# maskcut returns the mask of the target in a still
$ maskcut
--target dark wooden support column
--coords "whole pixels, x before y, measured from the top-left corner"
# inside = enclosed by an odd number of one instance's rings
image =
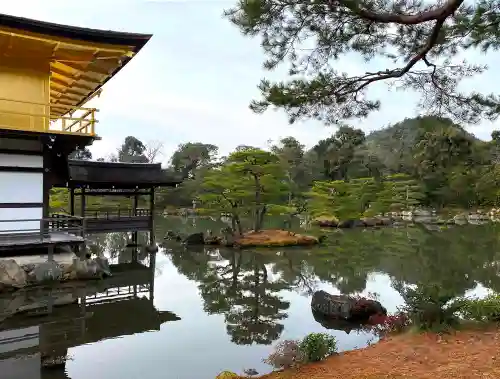
[[[133,197],[133,216],[137,216],[137,211],[139,199],[139,195],[137,194],[137,190],[134,192],[136,192]]]
[[[132,249],[132,261],[133,263],[137,263],[138,261],[138,233],[139,232],[135,231],[133,232],[132,233],[132,241],[133,245]]]
[[[71,187],[70,190],[70,214],[73,216],[75,216],[75,191],[74,187]]]
[[[81,217],[85,217],[86,205],[86,199],[85,188],[83,187],[82,186],[80,194],[81,200],[81,208],[80,213]]]
[[[150,264],[149,264],[151,279],[149,290],[150,300],[152,303],[154,300],[154,285],[155,277],[156,257],[156,253],[150,253]]]
[[[153,186],[150,190],[150,227],[152,235],[154,236],[154,232],[155,230],[154,226],[155,208],[155,189]]]

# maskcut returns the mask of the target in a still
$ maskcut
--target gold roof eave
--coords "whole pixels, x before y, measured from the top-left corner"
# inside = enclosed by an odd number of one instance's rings
[[[151,37],[152,35],[124,33],[72,27],[21,18],[0,14],[0,62],[25,60],[31,62],[39,62],[50,66],[50,90],[51,116],[56,117],[66,114],[71,108],[80,106],[90,98],[134,56]]]

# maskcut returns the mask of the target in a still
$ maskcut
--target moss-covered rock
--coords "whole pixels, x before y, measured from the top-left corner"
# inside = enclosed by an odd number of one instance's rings
[[[271,247],[294,246],[308,246],[318,244],[319,240],[317,237],[305,235],[297,234],[290,231],[274,229],[264,230],[257,232],[252,231],[246,233],[241,237],[236,239],[235,246],[242,247]]]
[[[323,215],[317,217],[312,220],[312,224],[321,227],[337,227],[339,223],[339,221],[335,216],[327,215]]]

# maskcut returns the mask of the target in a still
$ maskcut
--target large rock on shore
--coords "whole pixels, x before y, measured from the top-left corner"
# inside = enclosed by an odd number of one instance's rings
[[[16,261],[12,259],[6,260],[0,260],[0,290],[15,288],[21,288],[26,286],[28,281],[27,273]]]
[[[79,259],[74,259],[72,264],[65,271],[64,279],[68,280],[85,279],[98,279],[106,277],[111,275],[111,273],[108,261],[106,258],[98,257],[94,259],[87,259],[83,260]]]
[[[326,317],[336,319],[341,319],[351,321],[359,321],[368,320],[372,315],[379,314],[387,315],[386,309],[377,301],[368,299],[357,299],[346,296],[338,295],[333,295],[321,290],[322,291],[317,291],[312,295],[311,306],[312,310]]]

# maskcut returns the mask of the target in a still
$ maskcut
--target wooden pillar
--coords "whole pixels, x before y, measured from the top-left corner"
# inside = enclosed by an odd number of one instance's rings
[[[135,231],[133,232],[132,233],[132,241],[133,245],[132,256],[132,261],[133,263],[137,263],[138,259],[138,233],[139,232]]]
[[[152,235],[154,235],[154,230],[155,230],[154,226],[155,206],[155,190],[153,186],[150,190],[150,227]]]
[[[137,216],[137,210],[138,206],[139,196],[140,195],[136,194],[133,197],[133,216]],[[135,190],[136,192],[138,191],[136,190]]]
[[[149,289],[150,301],[153,302],[154,300],[154,285],[155,277],[156,257],[156,253],[150,253],[150,266],[149,264],[151,279]]]
[[[75,216],[75,191],[74,187],[71,187],[70,190],[70,214],[73,216]]]
[[[80,213],[81,217],[85,217],[86,204],[86,200],[85,189],[83,186],[81,189],[80,195],[81,199],[81,208]]]

